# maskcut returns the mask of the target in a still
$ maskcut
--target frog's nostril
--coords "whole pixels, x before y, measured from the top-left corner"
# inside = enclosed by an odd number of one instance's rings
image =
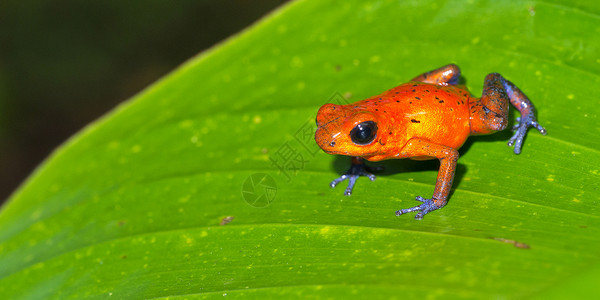
[[[333,140],[330,144],[330,147],[335,147],[336,142],[334,141]]]

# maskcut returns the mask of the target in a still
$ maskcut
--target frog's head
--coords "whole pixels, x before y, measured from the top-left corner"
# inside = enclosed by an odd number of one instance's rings
[[[383,115],[372,112],[367,109],[355,104],[343,105],[326,104],[320,108],[316,120],[317,127],[315,139],[320,148],[329,154],[338,154],[352,156],[359,156],[368,159],[381,154],[382,150],[386,143],[387,135],[381,133],[382,129],[387,128],[387,123]]]

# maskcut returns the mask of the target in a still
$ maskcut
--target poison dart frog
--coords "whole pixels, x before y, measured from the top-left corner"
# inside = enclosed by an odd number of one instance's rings
[[[326,153],[352,156],[352,163],[348,172],[330,183],[331,188],[348,178],[349,182],[344,194],[350,196],[356,181],[361,176],[367,176],[372,182],[375,178],[363,160],[374,161],[407,158],[416,160],[439,159],[440,166],[432,198],[415,197],[422,204],[409,208],[396,211],[396,216],[417,211],[415,219],[420,220],[425,215],[446,205],[454,176],[460,148],[470,135],[484,135],[503,130],[507,127],[509,102],[521,113],[513,129],[515,132],[508,142],[508,146],[514,146],[514,154],[520,154],[523,141],[529,127],[535,127],[543,136],[547,132],[537,121],[535,109],[532,103],[519,88],[498,73],[491,73],[485,77],[482,98],[471,97],[465,86],[458,84],[460,70],[458,66],[451,64],[418,76],[411,81],[391,89],[379,95],[348,105],[325,104],[319,109],[316,119],[317,128],[315,138],[317,143]]]

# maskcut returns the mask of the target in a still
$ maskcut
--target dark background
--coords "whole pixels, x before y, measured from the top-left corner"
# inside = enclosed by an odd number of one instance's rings
[[[0,1],[0,204],[10,195],[15,189],[51,151],[80,129],[196,54],[246,27],[281,4],[286,0],[263,0],[259,1],[237,0],[191,0],[169,1],[143,0],[130,1],[32,0],[24,1]]]

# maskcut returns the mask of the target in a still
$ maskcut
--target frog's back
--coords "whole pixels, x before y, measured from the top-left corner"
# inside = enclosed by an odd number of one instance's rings
[[[403,136],[398,139],[405,141],[417,137],[458,149],[470,134],[469,111],[469,102],[471,98],[469,92],[459,87],[453,86],[443,86],[418,82],[409,82],[389,90],[378,96],[364,100],[365,104],[380,112],[384,110],[402,130]]]

